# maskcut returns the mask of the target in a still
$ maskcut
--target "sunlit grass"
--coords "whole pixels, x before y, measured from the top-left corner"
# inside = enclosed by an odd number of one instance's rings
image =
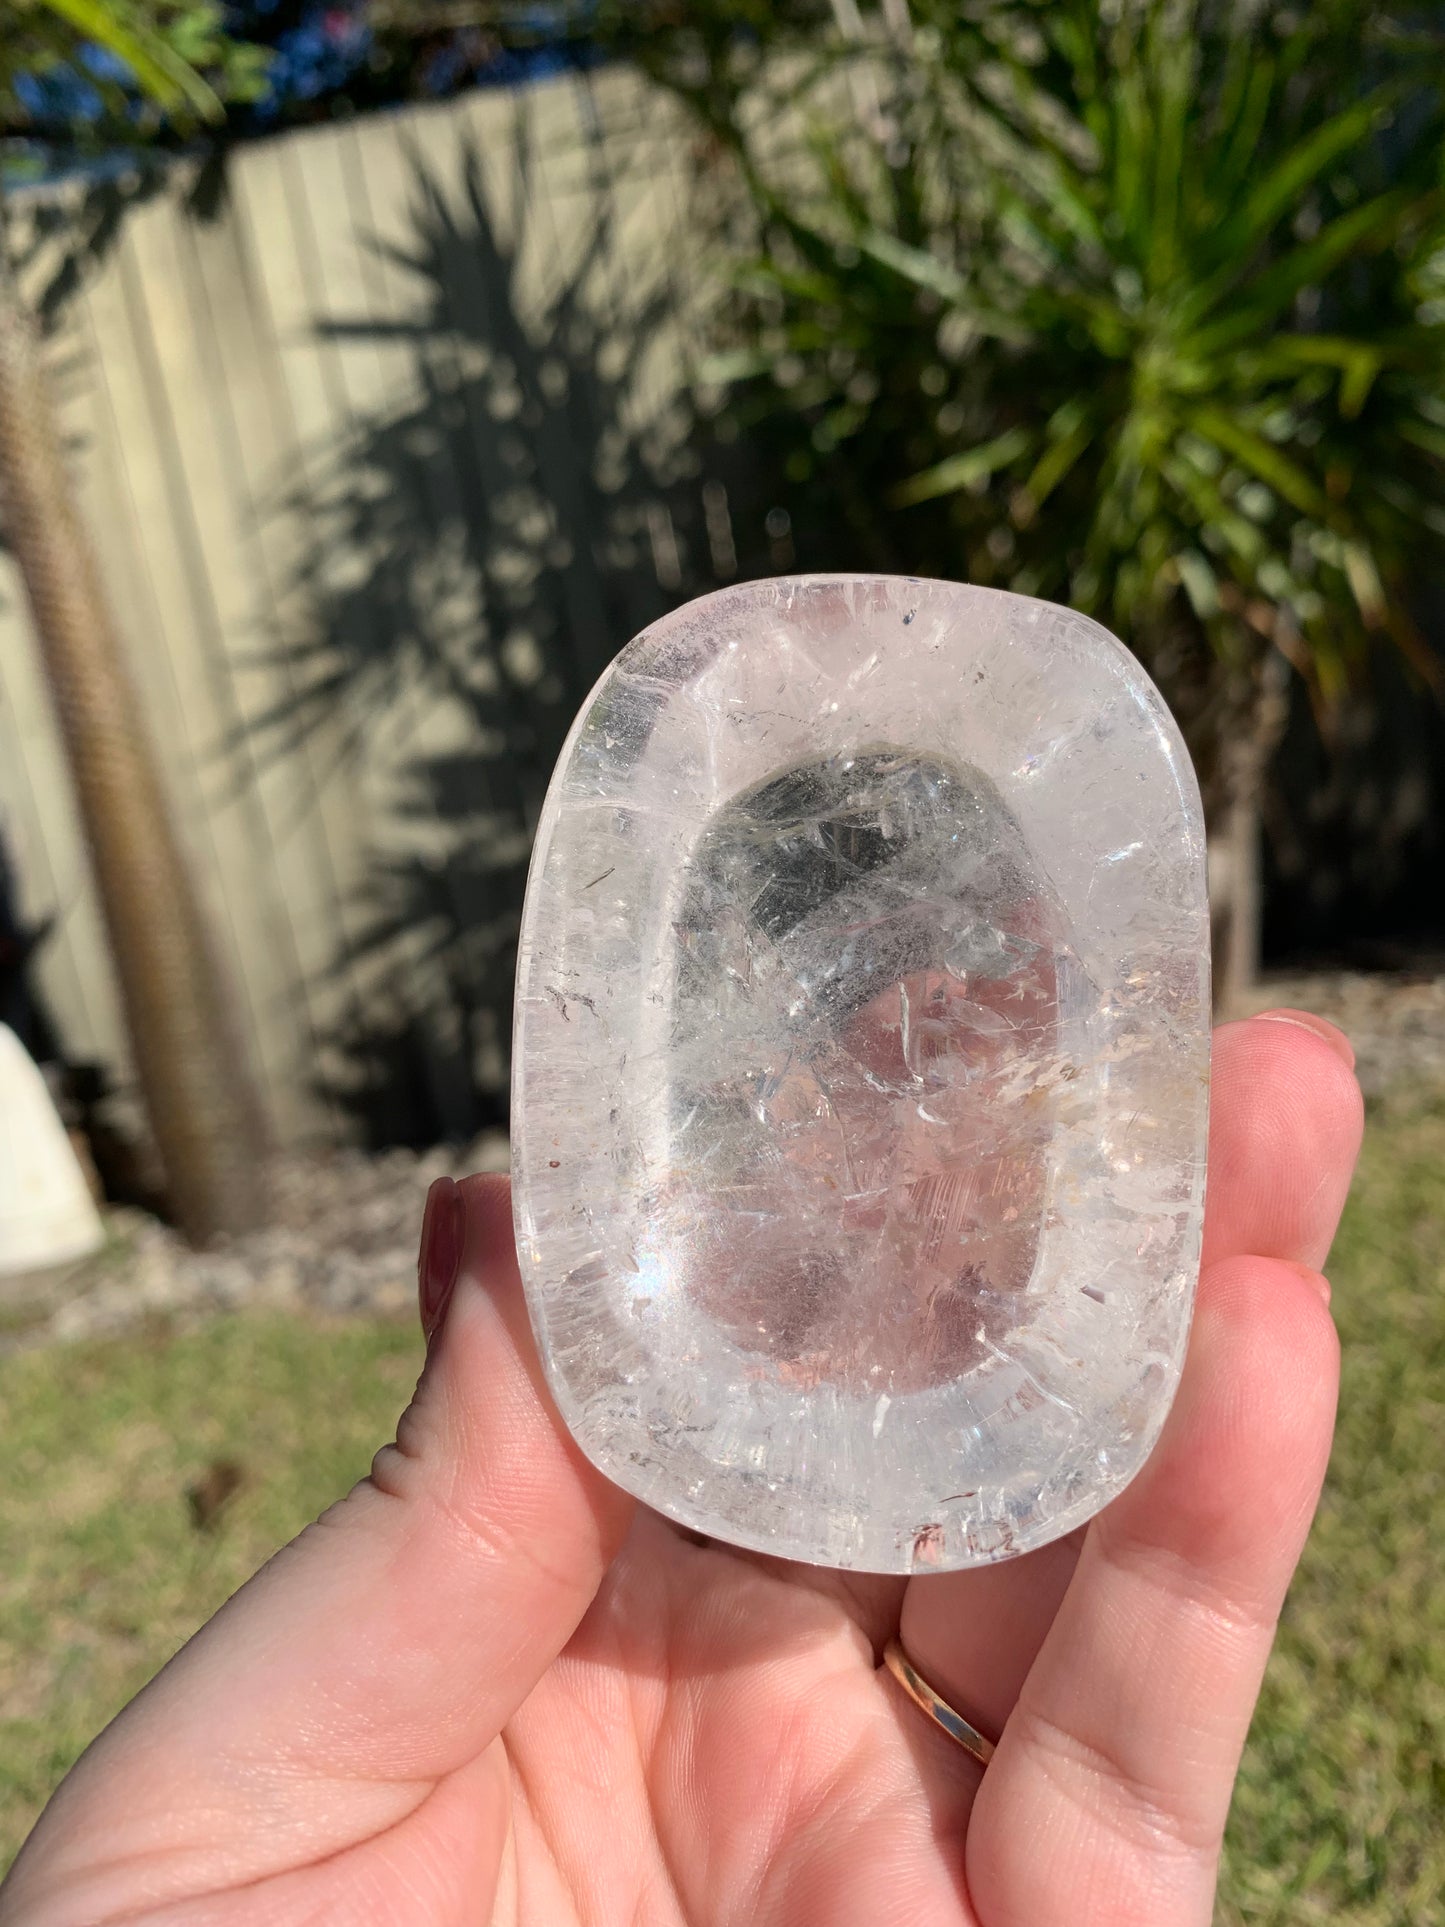
[[[389,1438],[421,1364],[421,1336],[414,1326],[355,1321],[322,1325],[271,1313],[224,1318],[191,1333],[145,1335],[13,1355],[0,1361],[0,1865],[6,1866],[49,1792],[91,1738],[180,1645],[277,1547],[366,1473],[376,1447]],[[187,1491],[223,1462],[236,1466],[241,1480],[208,1529],[197,1528]]]
[[[202,1329],[15,1355],[0,1362],[0,1853],[5,1865],[47,1794],[95,1731],[270,1552],[366,1471],[373,1449],[390,1435],[421,1360],[414,1327],[361,1321],[323,1325],[271,1314],[223,1319]],[[1445,1907],[1445,1598],[1437,1546],[1445,1515],[1445,1106],[1420,1103],[1377,1112],[1331,1271],[1346,1357],[1340,1429],[1324,1507],[1286,1613],[1236,1799],[1219,1915],[1220,1927],[1421,1927]],[[234,1462],[243,1480],[209,1531],[197,1528],[186,1491],[219,1462]]]
[[[1371,1119],[1359,1177],[1330,1268],[1343,1344],[1343,1382],[1337,1440],[1322,1508],[1283,1620],[1235,1800],[1219,1916],[1220,1927],[1418,1926],[1445,1918],[1445,1592],[1440,1575],[1440,1535],[1445,1523],[1445,1108],[1438,1103],[1388,1108]]]

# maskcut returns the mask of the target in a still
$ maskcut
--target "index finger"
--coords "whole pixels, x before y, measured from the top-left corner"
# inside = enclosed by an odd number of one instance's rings
[[[1243,1255],[1282,1259],[1317,1270],[1324,1264],[1347,1194],[1362,1131],[1362,1103],[1348,1040],[1334,1026],[1301,1012],[1279,1011],[1220,1026],[1214,1037],[1213,1082],[1216,1100],[1212,1110],[1202,1268]]]

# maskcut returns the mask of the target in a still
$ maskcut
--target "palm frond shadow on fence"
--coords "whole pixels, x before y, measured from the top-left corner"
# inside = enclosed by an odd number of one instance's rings
[[[474,145],[464,153],[457,196],[413,157],[413,237],[405,248],[371,243],[393,279],[421,297],[405,318],[332,315],[321,329],[330,342],[407,348],[413,376],[404,398],[360,417],[284,505],[313,531],[287,602],[305,612],[275,646],[287,659],[287,696],[252,726],[264,754],[288,754],[324,734],[335,757],[386,766],[388,797],[361,906],[331,968],[348,990],[317,1081],[373,1144],[454,1139],[503,1120],[515,942],[532,831],[557,750],[585,693],[622,642],[673,604],[714,585],[731,560],[724,484],[704,478],[677,376],[660,380],[655,357],[676,351],[677,300],[664,247],[650,276],[618,276],[617,200],[595,181],[570,259],[548,286],[522,218],[503,232]],[[531,160],[520,144],[512,204],[528,209]]]

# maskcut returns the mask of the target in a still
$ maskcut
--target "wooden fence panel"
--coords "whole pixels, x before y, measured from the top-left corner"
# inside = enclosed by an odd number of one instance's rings
[[[510,948],[528,842],[549,761],[586,686],[629,633],[673,599],[715,580],[718,496],[703,497],[681,396],[690,299],[679,271],[685,149],[666,108],[621,70],[281,136],[234,154],[219,205],[197,214],[188,166],[132,206],[61,307],[54,345],[60,412],[84,512],[170,788],[171,803],[224,955],[277,1132],[284,1141],[460,1133],[492,1120],[503,1100]],[[37,974],[67,1052],[131,1082],[118,1000],[68,780],[18,582],[0,555],[0,823],[31,922],[53,921]],[[52,245],[29,264],[36,285],[54,266]]]

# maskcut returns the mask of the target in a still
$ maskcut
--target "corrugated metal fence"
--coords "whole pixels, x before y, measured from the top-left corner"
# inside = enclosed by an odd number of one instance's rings
[[[125,213],[61,305],[55,372],[82,500],[200,884],[241,994],[255,1058],[280,1137],[424,1137],[475,1129],[500,1103],[515,921],[534,813],[562,732],[600,666],[646,619],[735,567],[727,490],[698,467],[680,372],[695,291],[679,283],[686,149],[665,108],[625,72],[609,72],[281,137],[233,155],[220,193],[184,168]],[[119,1010],[66,772],[17,582],[0,556],[0,822],[31,922],[53,919],[38,977],[68,1051],[128,1076]],[[30,265],[52,275],[72,223]]]

